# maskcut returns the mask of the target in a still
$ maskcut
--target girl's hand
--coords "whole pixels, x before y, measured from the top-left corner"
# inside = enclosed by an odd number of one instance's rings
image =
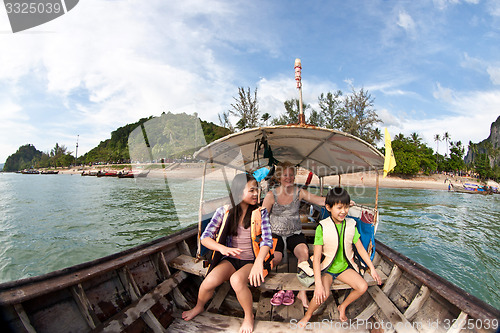
[[[325,290],[321,282],[320,284],[316,284],[313,298],[316,302],[318,305],[322,303],[326,300],[326,295]]]
[[[241,249],[237,248],[232,248],[224,246],[223,245],[219,251],[219,252],[225,256],[230,256],[237,257],[242,251]]]
[[[379,285],[383,284],[382,283],[380,276],[378,274],[375,269],[370,269],[370,273],[372,277],[377,283]]]
[[[263,264],[264,263],[256,261],[253,265],[248,278],[251,285],[255,287],[260,286],[263,281],[264,283]]]

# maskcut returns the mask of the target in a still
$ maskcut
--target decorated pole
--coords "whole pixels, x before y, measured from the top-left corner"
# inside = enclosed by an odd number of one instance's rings
[[[301,71],[301,61],[299,58],[295,59],[295,66],[294,64],[295,72],[295,79],[297,83],[297,89],[299,89],[299,124],[305,124],[305,117],[303,112],[302,95]]]

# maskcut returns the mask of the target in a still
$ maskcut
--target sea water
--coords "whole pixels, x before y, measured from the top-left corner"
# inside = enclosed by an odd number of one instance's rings
[[[105,177],[83,177],[79,175],[29,175],[0,173],[0,282],[35,276],[98,258],[170,234],[197,222],[201,180],[150,178],[124,179]],[[500,308],[500,200],[500,195],[485,196],[433,190],[409,189],[380,189],[379,198],[380,223],[376,237],[385,244],[495,307]],[[367,187],[349,187],[349,193],[358,204],[374,205],[375,189]],[[204,199],[216,198],[227,193],[225,183],[207,180]]]

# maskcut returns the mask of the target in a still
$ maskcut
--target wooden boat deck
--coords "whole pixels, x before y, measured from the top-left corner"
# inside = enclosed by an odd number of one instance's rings
[[[205,312],[199,315],[189,322],[184,321],[180,316],[180,311],[173,314],[175,319],[169,327],[168,332],[179,333],[192,333],[207,332],[211,333],[222,332],[238,332],[243,319],[224,315]],[[261,320],[256,317],[254,328],[254,333],[281,333],[299,330],[295,322],[284,322]],[[300,332],[353,332],[366,333],[370,331],[363,328],[356,328],[342,327],[338,325],[327,323],[312,323]]]
[[[35,333],[80,332],[235,332],[240,327],[242,310],[228,282],[218,288],[206,311],[187,323],[180,317],[183,310],[191,308],[196,301],[197,291],[205,272],[201,261],[197,262],[193,258],[197,232],[194,228],[172,235],[158,241],[111,256],[39,277],[3,284],[0,289],[0,305],[2,318],[13,331]],[[385,322],[396,328],[387,332],[460,332],[463,328],[468,332],[495,332],[494,321],[500,319],[500,311],[479,300],[381,243],[377,241],[377,251],[373,263],[384,281],[383,286],[371,285],[366,293],[346,310],[351,323],[357,323],[346,327],[339,326],[337,304],[341,303],[349,291],[345,285],[334,283],[331,297],[318,309],[306,331],[341,331],[366,332],[369,325]],[[251,288],[254,298],[255,332],[276,332],[295,331],[297,322],[305,313],[300,301],[290,306],[271,306],[270,299],[276,289],[303,289],[289,268],[294,266],[290,257],[288,267],[279,267],[277,272],[270,273],[264,285],[259,288]],[[440,326],[417,328],[413,326],[427,323]],[[312,287],[307,296],[312,297]],[[483,325],[483,329],[478,329],[477,324]]]

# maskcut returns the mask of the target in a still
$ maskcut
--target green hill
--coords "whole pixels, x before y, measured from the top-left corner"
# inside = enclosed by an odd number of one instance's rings
[[[28,169],[34,167],[33,161],[41,158],[43,153],[37,150],[32,144],[27,144],[20,147],[19,148],[16,153],[13,154],[8,157],[2,169],[3,171],[7,172],[11,172],[18,171],[24,169]]]
[[[199,148],[231,132],[227,129],[202,120],[195,115],[166,113],[165,112],[159,117],[142,118],[138,122],[121,127],[111,133],[111,138],[104,141],[77,160],[81,163],[112,162],[121,163],[133,160],[152,160],[181,158],[191,155]]]

